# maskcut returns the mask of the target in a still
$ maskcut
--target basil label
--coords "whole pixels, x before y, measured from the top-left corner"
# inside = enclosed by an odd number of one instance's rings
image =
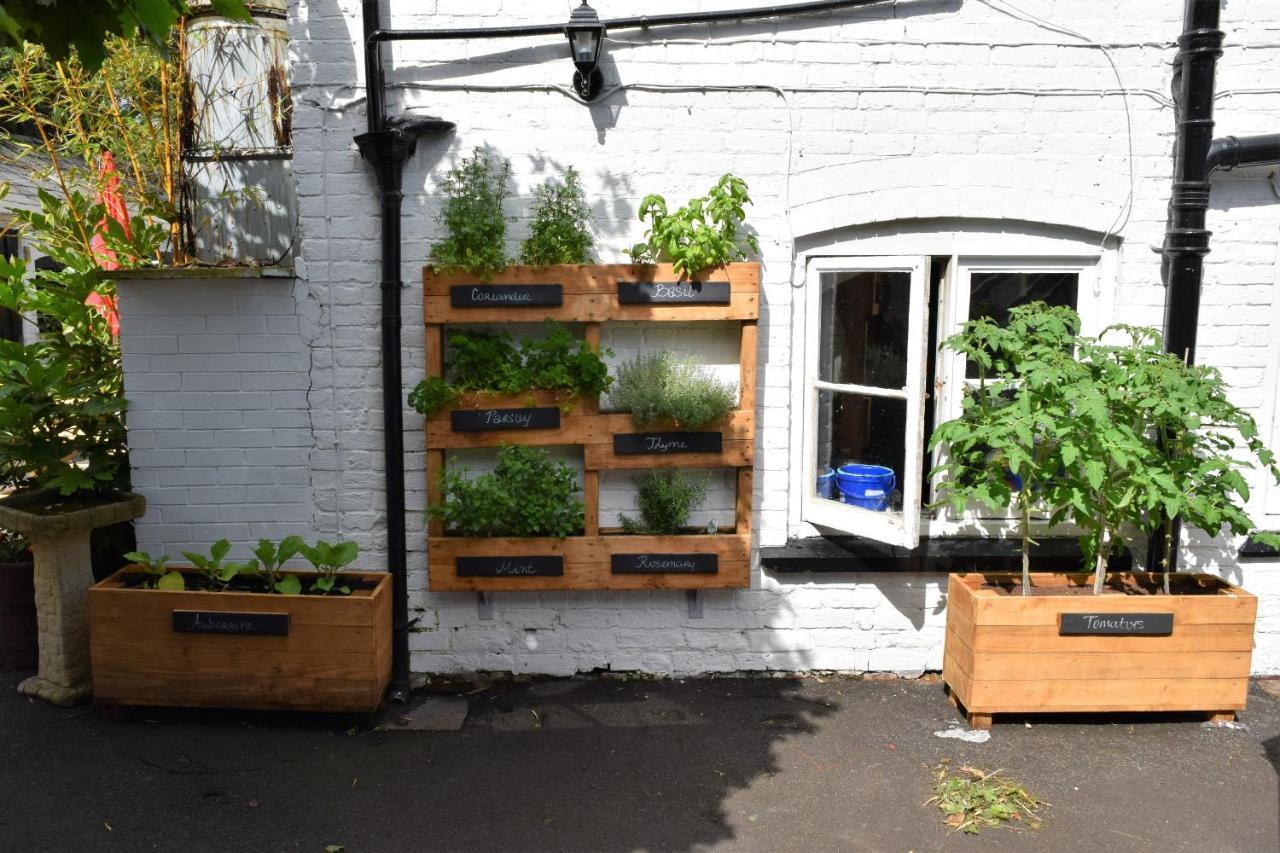
[[[723,437],[721,432],[656,432],[652,433],[631,433],[614,435],[614,453],[621,455],[693,453],[719,453],[723,451]]]
[[[247,635],[288,636],[290,623],[289,613],[228,612],[212,611],[194,611],[174,610],[172,614],[172,626],[176,633]]]
[[[646,304],[661,303],[665,304],[722,305],[730,305],[730,285],[726,282],[617,282],[618,300],[620,304]]]
[[[526,408],[487,409],[473,410],[452,410],[451,415],[451,427],[454,432],[506,430],[555,429],[560,427],[560,410],[556,407],[532,407]]]
[[[1171,635],[1173,628],[1173,613],[1064,613],[1060,615],[1059,635]]]
[[[478,556],[458,556],[456,560],[456,572],[459,577],[533,577],[548,576],[557,577],[564,575],[564,561],[562,556],[522,556],[500,557]]]
[[[674,574],[715,574],[718,570],[718,555],[705,553],[688,553],[684,554],[619,554],[611,556],[611,569],[613,574],[638,574],[651,573]]]
[[[560,306],[563,302],[563,288],[560,284],[518,285],[477,285],[451,285],[450,292],[451,306],[480,308],[497,307],[519,307]]]

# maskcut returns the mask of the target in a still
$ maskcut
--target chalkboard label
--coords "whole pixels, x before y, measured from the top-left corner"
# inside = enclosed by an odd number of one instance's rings
[[[468,308],[489,308],[559,306],[563,304],[563,287],[559,284],[517,285],[457,285],[450,288],[451,307]]]
[[[508,556],[500,557],[478,556],[458,556],[456,560],[456,572],[459,577],[557,577],[564,575],[564,561],[562,556]]]
[[[723,437],[721,432],[654,432],[619,434],[614,436],[614,452],[619,455],[696,453],[720,453],[723,449]]]
[[[1064,613],[1060,615],[1060,635],[1171,635],[1173,628],[1173,613]]]
[[[560,410],[556,407],[529,407],[469,410],[455,410],[451,412],[451,427],[454,432],[505,430],[555,429],[560,427]]]
[[[174,610],[172,614],[173,631],[180,633],[243,635],[288,636],[290,623],[289,613],[230,612]]]
[[[662,554],[646,553],[642,554],[616,554],[611,557],[612,574],[715,574],[718,570],[718,555],[706,553]]]
[[[730,285],[726,282],[682,282],[618,282],[618,299],[620,304],[679,304],[702,305],[730,305]]]

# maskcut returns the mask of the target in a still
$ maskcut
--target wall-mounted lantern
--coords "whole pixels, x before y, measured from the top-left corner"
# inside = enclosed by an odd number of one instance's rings
[[[565,32],[570,44],[571,55],[576,68],[573,79],[574,88],[583,100],[590,101],[598,95],[603,85],[603,76],[598,65],[606,30],[594,9],[585,1],[574,10],[565,28]]]

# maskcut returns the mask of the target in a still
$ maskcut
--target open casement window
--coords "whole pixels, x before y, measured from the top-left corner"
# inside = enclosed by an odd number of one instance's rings
[[[804,520],[812,524],[910,548],[918,546],[924,458],[929,294],[929,259],[923,256],[819,257],[808,262],[806,319]],[[839,473],[819,481],[829,470],[836,472],[844,465],[875,466],[858,469],[868,475],[841,485]]]

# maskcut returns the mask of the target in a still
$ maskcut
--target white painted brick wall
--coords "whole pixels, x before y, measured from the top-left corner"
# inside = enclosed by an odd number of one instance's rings
[[[630,87],[587,108],[563,96],[572,71],[557,38],[397,45],[392,50],[390,112],[409,107],[458,122],[453,138],[423,141],[405,173],[404,268],[406,390],[423,374],[420,269],[439,230],[440,178],[471,147],[488,144],[513,160],[518,194],[510,204],[509,252],[524,235],[532,185],[572,164],[580,170],[592,204],[600,261],[617,261],[642,232],[634,214],[643,195],[658,191],[678,203],[732,170],[751,185],[764,265],[759,388],[755,527],[759,544],[778,545],[788,536],[789,452],[799,435],[790,405],[793,335],[792,247],[832,229],[900,219],[947,217],[1025,220],[1103,232],[1121,228],[1113,291],[1115,318],[1159,326],[1165,297],[1152,247],[1162,241],[1171,169],[1170,67],[1183,8],[1166,0],[1088,0],[1018,0],[1024,10],[1107,44],[1128,94],[1133,143],[1114,71],[1098,49],[980,2],[898,3],[785,21],[613,33],[606,49],[605,78]],[[305,272],[296,286],[258,283],[303,320],[300,329],[238,327],[218,305],[189,308],[148,284],[122,287],[135,475],[154,507],[139,528],[145,544],[286,528],[239,517],[252,488],[279,489],[319,535],[354,537],[368,569],[384,562],[378,310],[378,215],[373,178],[351,141],[364,127],[359,5],[349,0],[299,0],[291,5],[295,146]],[[595,592],[493,595],[495,619],[482,621],[474,596],[426,591],[422,422],[406,412],[413,667],[420,671],[502,670],[564,674],[601,667],[676,674],[757,669],[923,670],[939,668],[946,580],[938,575],[753,576],[753,590],[702,594],[703,616],[691,618],[684,594]],[[1280,360],[1274,309],[1280,208],[1269,170],[1256,169],[1216,179],[1201,329],[1201,361],[1221,367],[1240,399],[1270,426]],[[1274,133],[1280,126],[1274,70],[1280,62],[1280,9],[1266,0],[1233,0],[1223,13],[1228,46],[1219,71],[1219,133]],[[392,26],[489,26],[562,20],[568,6],[549,0],[393,1]],[[1195,544],[1187,550],[1191,563],[1224,574],[1262,595],[1255,670],[1280,673],[1280,565],[1236,562],[1234,544]],[[308,425],[270,426],[270,435],[312,442],[254,447],[269,428],[245,422],[265,394]],[[731,8],[729,0],[652,0],[645,12]],[[262,462],[280,464],[273,483],[220,482],[234,471],[262,472]],[[609,475],[604,509],[625,511],[628,493]],[[757,91],[655,91],[671,86],[765,86]],[[282,373],[261,369],[262,348],[279,344]],[[215,471],[212,484],[182,482],[184,466]],[[632,3],[596,2],[603,18],[633,13]],[[714,363],[733,348],[705,336],[700,345]],[[268,389],[250,383],[284,381],[300,368],[308,383]],[[462,91],[466,84],[534,87],[528,91]],[[621,329],[611,339],[620,354],[634,345]],[[173,322],[149,326],[143,317],[168,313]]]

